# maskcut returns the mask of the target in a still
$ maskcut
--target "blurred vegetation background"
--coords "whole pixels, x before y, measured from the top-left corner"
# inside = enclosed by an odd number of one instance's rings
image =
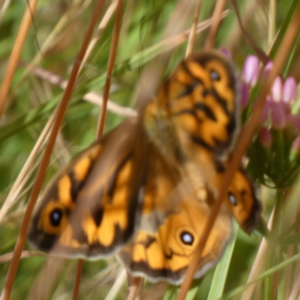
[[[20,64],[14,77],[5,112],[0,122],[0,206],[4,203],[12,187],[62,95],[63,91],[59,84],[53,84],[49,76],[41,72],[49,72],[61,80],[67,80],[76,56],[86,32],[96,1],[74,0],[56,0],[52,1],[40,0],[33,18],[33,22],[22,53]],[[134,107],[136,84],[142,71],[156,56],[165,52],[163,32],[177,3],[173,0],[157,1],[147,1],[125,0],[120,38],[112,81],[110,100],[119,105],[121,113],[107,112],[105,131],[109,131],[123,120],[127,107]],[[101,35],[79,75],[63,125],[59,134],[47,173],[46,184],[55,173],[72,158],[95,140],[100,106],[84,99],[85,94],[92,91],[97,93],[99,104],[102,95],[115,17],[114,13],[102,29]],[[289,0],[269,1],[252,1],[240,0],[238,4],[244,25],[254,40],[264,51],[268,50],[278,30],[291,19],[289,11],[298,1]],[[2,288],[9,265],[9,254],[13,251],[22,218],[42,151],[41,149],[36,159],[26,168],[24,180],[20,184],[20,190],[14,190],[14,202],[0,219],[0,288]],[[85,262],[80,290],[80,299],[104,299],[118,276],[120,268],[114,257],[104,261]],[[254,235],[248,236],[239,230],[225,282],[225,294],[246,282],[261,239]],[[28,1],[9,1],[1,0],[0,7],[0,77],[2,79]],[[39,299],[33,297],[44,284],[40,279],[47,280],[47,275],[43,274],[43,268],[49,258],[35,255],[21,260],[11,299]],[[228,3],[228,14],[223,20],[215,42],[215,48],[228,47],[239,71],[247,55],[255,52],[245,41],[239,29],[234,11]],[[63,268],[55,277],[48,299],[71,299],[77,261],[52,259],[52,264],[58,263]],[[168,284],[162,283],[155,285],[146,282],[141,299],[163,299]],[[196,299],[207,299],[215,269],[211,269],[198,288],[199,282],[195,283],[197,287],[195,291]],[[183,42],[175,48],[163,77],[168,75],[177,63],[184,58],[187,42]],[[206,0],[202,4],[199,23],[211,17],[215,2]],[[274,192],[267,192],[264,216],[268,218],[271,210]],[[196,49],[201,49],[207,37],[207,29],[196,35]],[[127,295],[127,284],[125,280],[115,299],[125,299]],[[113,2],[106,1],[104,15],[110,9]],[[297,76],[297,68],[292,65],[290,72]],[[190,28],[193,18],[192,14],[186,28]],[[166,297],[172,298],[173,292],[169,289]],[[295,57],[299,56],[299,48],[295,48]],[[268,297],[270,291],[262,299],[277,299]],[[275,11],[269,8],[275,4]],[[263,288],[267,283],[260,283]],[[259,189],[260,199],[262,194]]]

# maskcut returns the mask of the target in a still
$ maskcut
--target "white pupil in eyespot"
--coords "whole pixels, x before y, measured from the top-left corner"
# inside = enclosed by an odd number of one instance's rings
[[[181,239],[183,243],[188,245],[192,245],[194,240],[193,236],[191,234],[187,232],[183,232],[181,235]]]
[[[229,193],[229,199],[231,203],[235,206],[237,205],[237,203],[236,198],[233,194]]]
[[[220,80],[220,75],[214,70],[212,70],[210,74],[211,78],[216,81]]]

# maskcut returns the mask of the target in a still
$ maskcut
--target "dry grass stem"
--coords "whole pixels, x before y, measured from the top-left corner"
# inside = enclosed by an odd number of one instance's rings
[[[107,10],[100,23],[94,36],[89,45],[83,60],[81,64],[81,68],[79,72],[81,71],[93,50],[100,38],[103,31],[106,27],[108,23],[111,19],[116,9],[118,2],[118,0],[113,0]]]
[[[12,0],[4,0],[3,2],[2,0],[0,11],[0,22],[1,22],[4,15],[7,9],[8,8],[11,1]]]
[[[22,77],[23,79],[30,73],[32,68],[38,64],[43,58],[45,53],[58,41],[63,32],[71,22],[75,20],[82,14],[89,4],[89,1],[81,1],[83,0],[78,1],[74,0],[72,4],[60,19],[55,26],[52,31],[48,34],[46,39],[43,43],[39,48],[40,50],[28,65]]]
[[[19,206],[18,208],[9,214],[6,215],[3,219],[0,224],[0,226],[3,225],[3,227],[11,222],[16,222],[22,219],[26,209],[26,206]]]
[[[4,111],[6,101],[13,77],[15,73],[26,38],[31,24],[38,0],[32,0],[28,1],[28,5],[24,14],[22,21],[20,25],[18,34],[7,65],[6,70],[0,89],[0,119]]]
[[[141,288],[144,282],[144,278],[138,277],[134,277],[133,280],[132,285],[131,283],[129,287],[129,291],[128,295],[127,300],[135,300],[141,290]]]
[[[268,31],[268,44],[270,45],[274,39],[275,35],[276,23],[276,1],[274,0],[269,0],[269,13],[268,18],[269,22]]]
[[[116,279],[114,282],[114,283],[109,292],[105,298],[105,300],[111,300],[115,299],[115,298],[126,280],[127,276],[127,274],[125,268],[122,267],[118,274]]]
[[[257,276],[261,273],[264,267],[269,249],[269,244],[267,239],[263,238],[260,245],[254,262],[246,284],[248,284],[253,281],[253,283],[245,288],[244,292],[241,298],[241,300],[248,300],[252,299],[253,294],[255,290],[255,288],[258,282],[254,281]],[[276,206],[275,206],[270,217],[268,224],[268,229],[271,231],[274,225],[274,219],[275,214]]]
[[[228,49],[229,52],[234,53],[237,51],[243,37],[241,28],[239,26],[237,18],[232,25],[232,30],[230,30],[231,34],[228,37],[227,41],[225,41],[224,45],[226,49]],[[245,2],[245,7],[243,11],[241,19],[243,20],[243,25],[246,29],[248,27],[249,23],[253,20],[253,16],[258,5],[258,1],[257,0],[253,0],[246,3]]]
[[[173,49],[182,43],[188,38],[190,34],[190,30],[188,30],[184,31],[184,32],[171,35],[171,36],[167,37],[160,42],[153,46],[159,49],[162,49],[159,51],[164,52],[168,51],[172,49]],[[208,19],[208,20],[198,23],[196,28],[196,32],[197,34],[203,31],[208,28],[212,24],[213,20],[212,18]],[[221,15],[219,20],[221,20],[226,17],[229,13],[229,10],[225,10]]]
[[[154,95],[157,89],[160,82],[162,72],[168,58],[171,54],[171,50],[174,49],[188,38],[190,31],[191,30],[187,30],[182,33],[175,32],[176,30],[180,32],[185,24],[189,14],[186,12],[191,13],[193,6],[189,5],[188,9],[184,10],[185,14],[181,15],[182,11],[183,2],[179,1],[176,8],[175,8],[168,24],[163,35],[164,38],[163,41],[156,44],[155,47],[160,50],[160,54],[164,52],[168,54],[163,57],[163,59],[161,55],[159,63],[153,62],[151,66],[141,75],[137,86],[140,92],[137,97],[138,101],[137,100],[138,111],[143,109],[143,108]],[[211,25],[212,19],[207,20],[198,24],[196,32],[198,33],[206,28]],[[224,11],[220,17],[221,19],[225,17],[228,13],[228,11]],[[149,78],[153,78],[154,80],[149,81]]]
[[[270,59],[268,57],[265,53],[256,43],[248,33],[244,26],[242,21],[240,15],[237,5],[236,1],[235,0],[231,0],[232,5],[236,14],[239,25],[239,27],[243,34],[246,40],[256,53],[256,54],[263,63],[264,65],[267,64]]]
[[[72,300],[76,300],[78,299],[80,283],[81,277],[83,266],[83,261],[82,259],[78,259],[77,264],[76,272],[75,276],[75,280],[73,290]]]
[[[185,57],[186,58],[190,55],[192,54],[194,48],[196,33],[197,26],[199,17],[202,0],[198,0],[196,4],[196,6],[193,21],[190,31],[189,36],[186,52]]]
[[[50,117],[47,123],[39,137],[32,150],[23,167],[13,185],[1,208],[0,213],[0,224],[11,207],[15,204],[19,194],[24,187],[26,183],[28,178],[31,174],[32,170],[35,170],[32,167],[37,158],[41,148],[45,142],[51,128],[53,124],[55,114],[53,113]]]
[[[21,255],[21,259],[26,258],[33,256],[46,256],[46,254],[42,252],[38,251],[32,251],[24,250]],[[8,262],[12,259],[13,253],[6,253],[8,254],[1,255],[0,258],[0,263],[3,263]]]
[[[221,18],[220,17],[225,8],[227,0],[220,0],[218,1],[216,1],[212,18],[212,24],[210,28],[209,33],[204,46],[204,49],[212,49],[214,46],[215,39],[220,25],[220,22]]]
[[[297,300],[299,296],[300,290],[300,275],[299,273],[293,284],[292,288],[291,293],[287,299],[290,300]]]
[[[178,33],[183,30],[194,8],[194,6],[195,0],[192,1],[178,0],[177,4],[173,11],[168,23],[164,31],[163,36],[166,37],[171,36]]]
[[[109,56],[107,71],[105,86],[104,87],[103,98],[101,114],[100,113],[97,131],[97,138],[101,138],[104,128],[105,119],[106,113],[107,103],[109,95],[112,75],[117,50],[119,35],[121,24],[123,5],[123,0],[118,0],[116,15],[115,24],[114,28],[113,33],[111,48]]]
[[[68,81],[63,79],[59,76],[46,70],[39,68],[36,67],[32,68],[32,73],[46,81],[54,85],[58,85],[63,89],[65,89],[67,85]],[[119,105],[111,100],[108,100],[107,105],[107,110],[121,116],[126,117],[133,117],[137,115],[136,111],[133,109],[128,107],[124,107]],[[99,94],[95,92],[90,92],[81,97],[85,100],[96,105],[101,106],[102,106],[103,101],[103,97]]]

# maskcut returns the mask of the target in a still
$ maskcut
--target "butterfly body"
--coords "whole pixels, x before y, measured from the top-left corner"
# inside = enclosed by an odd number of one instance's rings
[[[198,53],[180,64],[137,118],[127,120],[88,148],[59,173],[45,193],[41,202],[34,215],[29,233],[29,240],[35,246],[54,255],[95,259],[116,253],[129,272],[136,276],[144,276],[153,281],[164,280],[174,284],[181,283],[205,224],[223,178],[239,128],[237,85],[234,71],[229,61],[219,53],[212,51]],[[228,195],[206,243],[195,278],[200,277],[219,260],[227,243],[231,236],[231,213],[245,231],[249,232],[254,228],[259,211],[259,207],[252,185],[241,168],[236,174],[228,190]]]

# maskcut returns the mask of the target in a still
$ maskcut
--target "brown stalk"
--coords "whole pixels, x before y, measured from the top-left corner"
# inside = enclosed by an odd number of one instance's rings
[[[196,32],[200,11],[202,0],[198,0],[196,4],[196,6],[193,21],[190,31],[187,47],[185,58],[186,58],[191,55],[191,54],[193,51],[195,42]]]
[[[48,258],[46,262],[35,278],[35,280],[31,286],[31,290],[27,299],[49,299],[49,295],[51,291],[54,287],[56,283],[58,283],[59,278],[59,274],[66,268],[67,260],[61,258],[48,256]]]
[[[191,262],[188,268],[185,279],[182,285],[177,300],[183,300],[191,284],[194,275],[197,269],[202,252],[217,215],[222,204],[222,201],[226,195],[228,187],[232,179],[234,172],[238,169],[241,160],[247,148],[250,143],[255,130],[260,121],[260,117],[265,101],[267,95],[273,81],[282,68],[299,30],[300,24],[300,5],[299,3],[295,14],[283,39],[275,59],[273,69],[264,81],[257,101],[256,109],[243,129],[236,149],[233,154],[230,166],[226,171],[216,202],[206,222],[200,239],[194,251],[194,254]]]
[[[95,46],[99,40],[101,36],[103,31],[106,27],[108,23],[114,14],[115,11],[117,6],[117,0],[113,0],[107,10],[101,21],[93,38],[91,41],[87,50],[84,58],[82,62],[81,67],[82,68],[92,52]]]
[[[75,281],[74,285],[73,290],[72,300],[76,300],[78,299],[80,283],[81,277],[83,266],[83,261],[82,259],[78,259],[77,264],[75,279]]]
[[[13,257],[6,278],[2,295],[2,300],[8,300],[10,296],[12,288],[17,271],[20,259],[26,240],[27,233],[31,216],[42,185],[45,174],[55,142],[59,130],[73,89],[80,65],[81,64],[74,64],[69,81],[58,108],[55,121],[50,134],[48,143],[41,161],[30,197],[18,236],[14,251]],[[76,59],[77,62],[81,62],[83,58],[97,21],[102,11],[104,0],[98,1],[96,6],[84,40]]]
[[[101,138],[104,128],[105,118],[107,109],[107,105],[110,89],[112,73],[114,65],[118,42],[120,28],[122,16],[123,0],[118,0],[117,7],[116,17],[113,35],[110,54],[109,59],[107,71],[107,75],[103,95],[102,108],[99,120],[96,139]],[[78,259],[74,286],[73,289],[73,300],[78,300],[79,289],[82,271],[83,265],[83,259]],[[87,52],[83,59],[83,61],[87,60],[88,52]],[[92,43],[88,49],[89,53],[93,47]],[[100,36],[100,32],[97,32],[98,36]]]
[[[123,0],[118,0],[118,1],[115,24],[113,34],[110,54],[108,63],[106,80],[103,95],[103,101],[102,108],[99,120],[97,132],[97,138],[100,138],[103,132],[104,128],[105,119],[106,113],[107,103],[109,95],[111,82],[112,73],[115,61],[116,54],[121,24],[122,14],[123,4]]]
[[[123,15],[122,27],[120,33],[120,39],[119,44],[121,49],[126,46],[127,42],[127,37],[131,22],[134,11],[135,8],[138,2],[138,0],[129,0],[127,1],[126,2],[125,7]]]
[[[299,296],[300,290],[300,276],[298,273],[298,275],[293,283],[292,289],[290,294],[288,298],[285,299],[292,300],[297,300]]]
[[[239,25],[238,26],[238,21],[237,18],[229,31],[229,34],[227,35],[227,39],[224,44],[225,48],[228,49],[229,52],[234,53],[239,50],[238,49],[239,45],[240,46],[243,35]],[[258,5],[259,5],[258,0],[255,0],[251,1],[247,1],[244,6],[243,11],[242,18],[243,22],[243,26],[247,27],[250,22],[253,18],[253,16]]]
[[[208,36],[204,46],[204,49],[209,50],[207,49],[212,49],[214,46],[215,39],[220,25],[221,15],[226,5],[226,0],[218,0],[220,1],[216,1],[212,18],[212,24],[210,28]]]
[[[110,89],[111,79],[113,69],[114,65],[117,48],[120,28],[122,16],[123,0],[118,0],[117,8],[116,17],[113,35],[110,54],[108,63],[107,74],[104,91],[103,95],[102,108],[100,116],[99,121],[97,132],[97,139],[101,137],[103,132],[107,107],[108,98]],[[73,300],[78,300],[79,289],[82,271],[83,265],[83,260],[78,258],[75,281],[73,289]],[[87,56],[86,54],[85,60]]]
[[[248,33],[244,27],[242,22],[241,19],[237,5],[235,0],[231,0],[231,3],[234,10],[236,14],[239,25],[239,27],[243,34],[246,40],[249,44],[254,50],[259,58],[263,63],[265,65],[267,64],[270,59],[269,58],[261,48],[259,47]]]
[[[140,286],[142,286],[144,281],[144,279],[140,277],[134,277],[133,280],[132,284],[129,287],[129,291],[128,295],[127,300],[134,300],[136,297],[138,293]]]
[[[7,97],[12,81],[15,71],[17,67],[24,44],[31,24],[38,0],[32,0],[28,1],[28,5],[24,14],[17,36],[12,52],[9,59],[4,77],[0,89],[0,119],[3,114]]]
[[[268,44],[271,44],[274,39],[275,35],[276,25],[276,1],[274,0],[270,0],[269,3],[269,7],[268,18],[269,22],[268,35]]]

